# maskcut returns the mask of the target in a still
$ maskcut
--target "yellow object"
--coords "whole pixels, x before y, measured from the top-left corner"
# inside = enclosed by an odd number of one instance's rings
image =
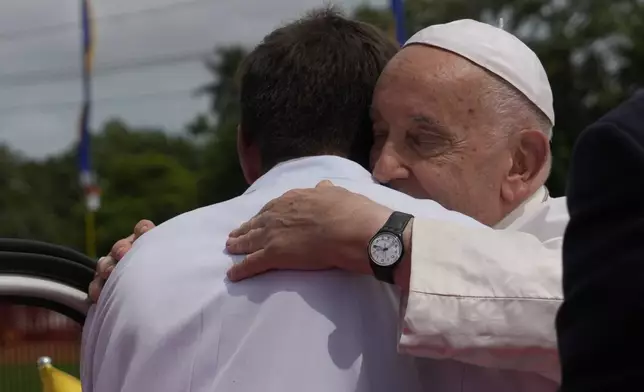
[[[90,258],[95,259],[96,257],[96,240],[95,217],[94,212],[89,209],[87,209],[85,213],[86,241],[86,253]]]
[[[51,359],[47,357],[43,357],[38,360],[38,367],[43,388],[43,392],[82,392],[81,383],[78,379],[52,366]]]

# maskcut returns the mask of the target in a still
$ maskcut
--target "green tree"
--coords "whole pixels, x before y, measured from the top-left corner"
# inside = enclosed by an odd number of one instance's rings
[[[198,93],[206,94],[210,97],[211,103],[211,111],[220,124],[231,122],[238,122],[239,118],[239,89],[238,70],[247,53],[245,49],[239,46],[218,47],[214,52],[212,56],[206,60],[205,66],[210,73],[213,80],[198,90]]]
[[[185,136],[171,136],[159,129],[130,129],[122,121],[114,120],[105,124],[101,133],[93,139],[97,174],[102,193],[102,204],[97,216],[97,238],[100,252],[106,252],[114,241],[132,230],[133,225],[144,217],[158,223],[198,207],[197,189],[200,170],[202,166],[201,148]]]
[[[144,217],[159,223],[197,207],[197,174],[182,166],[177,159],[158,152],[149,152],[142,154],[125,154],[112,157],[101,175],[104,184],[102,205],[97,217],[97,237],[100,251],[107,252],[114,240],[130,232],[135,223]]]
[[[130,232],[137,221],[144,217],[159,223],[198,206],[197,189],[203,163],[203,147],[186,136],[170,136],[161,129],[132,129],[120,121],[114,120],[106,123],[102,130],[92,140],[95,167],[99,184],[102,189],[102,205],[97,214],[97,229],[98,249],[100,254],[107,252],[114,241]],[[79,187],[75,148],[62,154],[42,161],[33,161],[24,159],[5,148],[0,148],[0,237],[13,237],[34,239],[69,246],[80,251],[85,251],[84,224],[84,207],[82,191]]]
[[[73,164],[65,157],[56,157],[41,161],[31,161],[23,158],[4,147],[0,147],[0,237],[28,238],[73,246],[77,244],[78,233],[70,222],[75,218],[75,194],[78,188],[74,181]]]
[[[237,129],[240,119],[238,69],[246,55],[246,51],[240,47],[232,46],[217,49],[212,57],[207,61],[206,65],[214,80],[199,91],[210,96],[212,115],[217,121],[215,126],[211,127],[212,134],[210,139],[205,143],[204,162],[199,183],[199,203],[203,205],[224,201],[237,196],[244,192],[247,187],[239,162],[237,151]]]
[[[374,8],[368,5],[362,4],[355,9],[353,15],[354,18],[360,21],[374,25],[383,31],[395,41],[396,40],[395,23],[392,13],[385,9]]]
[[[212,135],[214,126],[208,115],[204,114],[198,114],[195,118],[186,125],[186,130],[189,135],[195,138],[200,138],[206,136]]]

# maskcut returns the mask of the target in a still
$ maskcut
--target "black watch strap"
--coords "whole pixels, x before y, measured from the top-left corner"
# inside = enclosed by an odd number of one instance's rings
[[[394,211],[382,228],[376,233],[375,237],[384,232],[392,233],[398,236],[401,242],[403,249],[399,259],[393,264],[389,266],[382,266],[371,261],[370,264],[375,277],[379,280],[390,284],[394,284],[394,272],[396,267],[400,262],[404,256],[404,252],[405,252],[403,239],[402,237],[405,229],[413,217],[412,215],[396,211]]]
[[[405,229],[409,222],[413,217],[412,215],[396,211],[391,214],[391,215],[383,227],[380,232],[384,231],[388,231],[400,235],[402,235]]]
[[[388,283],[393,285],[395,283],[394,278],[394,270],[393,266],[391,267],[386,267],[378,265],[372,262],[371,264],[372,270],[376,279],[383,282]]]

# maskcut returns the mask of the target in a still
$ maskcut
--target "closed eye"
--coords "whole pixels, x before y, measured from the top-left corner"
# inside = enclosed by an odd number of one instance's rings
[[[423,156],[429,156],[429,157],[441,155],[449,151],[452,144],[450,138],[440,132],[436,132],[433,130],[414,128],[415,129],[408,130],[406,134],[406,139],[408,146]]]

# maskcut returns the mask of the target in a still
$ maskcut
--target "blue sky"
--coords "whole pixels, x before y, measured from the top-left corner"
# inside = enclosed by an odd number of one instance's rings
[[[133,125],[162,127],[177,132],[198,112],[206,112],[207,99],[192,97],[191,90],[209,80],[200,60],[201,53],[208,53],[214,46],[237,43],[250,47],[276,26],[296,18],[311,8],[330,3],[322,0],[93,0],[97,23],[96,75],[94,88],[95,104],[93,127],[97,128],[108,118],[118,116]],[[1,0],[0,9],[0,141],[30,157],[39,158],[58,153],[73,144],[77,134],[78,102],[80,98],[78,16],[78,0]],[[384,6],[387,0],[339,0],[332,3],[349,10],[362,3]],[[160,59],[163,65],[148,67],[149,63]]]

